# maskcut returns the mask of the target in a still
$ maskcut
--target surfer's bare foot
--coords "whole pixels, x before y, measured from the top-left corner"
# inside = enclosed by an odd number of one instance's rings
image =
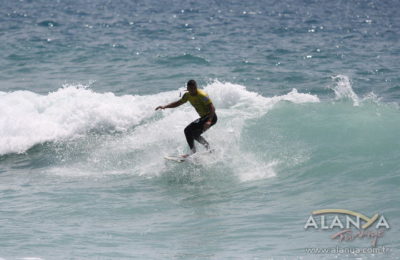
[[[186,158],[190,156],[190,154],[183,154],[185,155],[181,155],[181,157]]]

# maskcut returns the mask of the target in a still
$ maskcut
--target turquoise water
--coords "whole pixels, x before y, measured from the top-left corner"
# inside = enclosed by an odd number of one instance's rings
[[[232,2],[206,1],[199,2],[175,1],[5,1],[0,11],[1,58],[0,71],[0,259],[337,259],[346,258],[369,259],[399,259],[400,201],[398,196],[400,181],[399,100],[400,96],[399,57],[400,10],[397,1],[262,1]],[[303,229],[312,211],[331,208],[352,210],[371,217],[376,213],[383,214],[391,226],[377,244],[391,249],[387,254],[355,253],[309,254],[307,248],[370,247],[370,238],[339,242],[330,238],[334,231]],[[212,154],[201,154],[184,163],[165,161],[163,155],[184,153],[188,150],[182,129],[198,117],[191,105],[155,112],[155,107],[177,100],[184,91],[186,81],[195,78],[213,100],[220,121],[204,135],[216,151]]]

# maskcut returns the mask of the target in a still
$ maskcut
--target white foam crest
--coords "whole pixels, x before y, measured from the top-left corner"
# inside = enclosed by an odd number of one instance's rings
[[[320,102],[318,97],[310,94],[300,93],[295,89],[291,89],[293,90],[287,94],[280,96],[268,97],[264,97],[255,92],[248,91],[245,86],[229,83],[223,83],[215,80],[213,83],[205,87],[206,92],[209,94],[215,105],[219,109],[227,109],[232,110],[235,112],[239,110],[241,115],[247,115],[251,117],[259,117],[267,112],[277,103],[281,101],[288,101],[299,104],[302,103],[311,103]]]
[[[335,85],[331,88],[335,93],[335,97],[337,100],[344,99],[349,99],[353,101],[353,105],[355,106],[359,106],[360,100],[359,102],[359,98],[355,93],[352,88],[350,80],[348,76],[344,75],[338,75],[331,78],[335,81]]]
[[[272,98],[271,99],[276,102],[283,101],[287,101],[298,104],[307,103],[316,103],[320,102],[319,98],[316,96],[310,94],[304,93],[298,93],[297,89],[293,88],[291,92],[282,96],[276,96]]]
[[[89,89],[75,86],[66,86],[47,95],[41,95],[28,91],[19,91],[7,93],[0,92],[0,154],[15,153],[22,153],[34,145],[44,142],[76,137],[94,129],[100,129],[112,131],[124,131],[129,128],[137,125],[144,119],[153,115],[153,104],[157,101],[165,99],[175,93],[167,93],[143,97],[139,96],[116,96],[112,93],[96,93]]]

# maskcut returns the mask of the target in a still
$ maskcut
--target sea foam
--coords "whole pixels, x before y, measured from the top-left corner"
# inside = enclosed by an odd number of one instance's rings
[[[162,155],[173,154],[187,153],[187,146],[183,131],[187,124],[199,117],[190,105],[186,104],[176,109],[167,109],[155,112],[155,107],[178,100],[185,89],[181,89],[149,95],[137,96],[128,95],[118,96],[112,93],[97,93],[84,86],[68,85],[46,95],[41,95],[28,91],[0,92],[0,112],[0,154],[23,153],[35,145],[51,142],[70,142],[77,139],[79,143],[67,146],[73,150],[59,156],[68,166],[79,169],[83,172],[103,171],[110,172],[118,171],[120,167],[127,167],[140,175],[153,176],[169,170]],[[212,167],[220,162],[231,162],[226,170],[231,171],[244,181],[275,176],[274,168],[279,162],[275,160],[269,162],[259,161],[251,151],[244,151],[240,144],[242,132],[248,120],[260,118],[281,101],[297,103],[312,103],[319,102],[318,97],[309,94],[299,93],[294,89],[285,95],[270,97],[265,97],[255,92],[249,91],[242,85],[214,81],[204,88],[214,102],[219,120],[217,124],[204,135],[216,149],[215,154],[201,163],[206,167]],[[68,161],[68,154],[75,154],[78,150],[83,158],[76,161]],[[88,134],[94,132],[97,137],[82,141]],[[115,132],[124,134],[116,137]],[[83,150],[87,155],[82,155]]]

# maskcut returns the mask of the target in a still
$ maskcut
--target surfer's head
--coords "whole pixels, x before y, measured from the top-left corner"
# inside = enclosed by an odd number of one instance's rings
[[[190,94],[191,95],[193,96],[197,94],[197,84],[195,80],[189,80],[187,83],[187,89]]]

